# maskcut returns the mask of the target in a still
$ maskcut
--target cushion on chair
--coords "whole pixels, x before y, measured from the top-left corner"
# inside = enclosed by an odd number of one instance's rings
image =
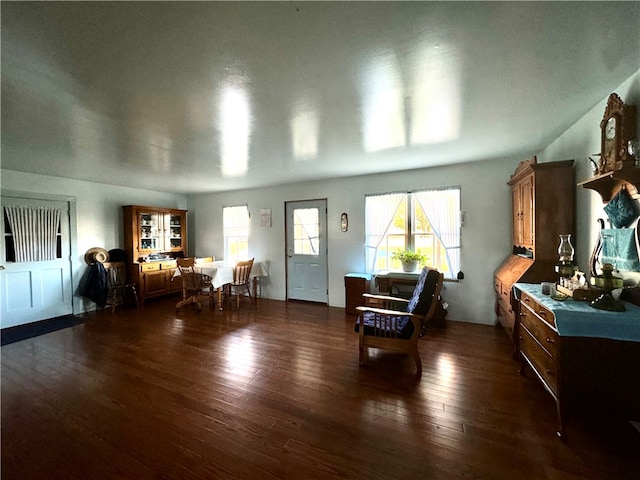
[[[424,266],[419,277],[412,297],[407,307],[406,311],[418,315],[425,315],[429,310],[434,292],[436,288],[439,278],[439,274],[437,270],[431,270],[427,267]]]
[[[410,339],[414,331],[414,325],[409,316],[397,316],[398,328],[397,338]],[[361,312],[364,317],[364,335],[375,336],[375,330],[374,325],[376,312]],[[359,334],[359,322],[356,322],[355,328],[355,332]]]

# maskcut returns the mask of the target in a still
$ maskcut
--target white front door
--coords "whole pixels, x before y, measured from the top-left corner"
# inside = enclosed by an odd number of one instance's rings
[[[64,201],[40,200],[2,196],[2,242],[0,256],[0,264],[3,268],[0,272],[0,327],[5,328],[41,320],[72,314],[72,282],[71,275],[69,203]],[[13,239],[4,207],[7,205],[36,206],[54,207],[61,210],[60,228],[58,233],[57,258],[53,260],[33,262],[15,262]]]
[[[327,231],[327,204],[326,200],[315,200],[291,202],[286,202],[286,241],[287,263],[287,300],[303,300],[324,303],[328,303]]]

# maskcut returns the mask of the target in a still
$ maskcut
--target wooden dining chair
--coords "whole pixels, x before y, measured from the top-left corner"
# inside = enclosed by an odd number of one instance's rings
[[[238,261],[234,267],[233,282],[225,284],[223,288],[224,293],[223,302],[229,297],[230,298],[235,294],[237,307],[238,309],[240,305],[240,298],[245,292],[249,298],[251,303],[253,303],[253,298],[250,289],[250,283],[251,279],[250,277],[251,271],[254,261],[253,257],[252,259],[244,261]]]
[[[202,308],[198,298],[203,295],[207,295],[209,298],[210,307],[213,307],[214,301],[214,288],[212,284],[211,279],[208,275],[196,272],[195,267],[195,258],[177,258],[176,260],[182,284],[182,300],[176,304],[176,313],[183,306],[189,304],[195,304],[199,312]]]
[[[120,262],[106,262],[102,264],[106,272],[106,279],[107,293],[105,306],[111,306],[112,312],[115,311],[116,306],[125,304],[127,292],[129,292],[133,298],[137,307],[139,303],[135,283],[127,283],[126,278],[126,271],[127,263],[118,261]]]

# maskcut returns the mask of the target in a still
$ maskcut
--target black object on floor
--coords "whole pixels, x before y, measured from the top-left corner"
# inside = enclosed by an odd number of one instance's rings
[[[84,319],[80,317],[75,317],[72,315],[67,315],[30,323],[6,328],[1,330],[0,335],[0,345],[5,345],[30,338],[48,333],[65,328],[83,323]]]

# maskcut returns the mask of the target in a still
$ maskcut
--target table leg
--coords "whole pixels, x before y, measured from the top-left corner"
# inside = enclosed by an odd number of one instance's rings
[[[222,285],[220,288],[219,286],[217,290],[218,300],[219,310],[221,311],[223,310],[222,301]]]
[[[257,277],[253,277],[253,295],[255,300],[257,300],[257,283],[258,279]]]

